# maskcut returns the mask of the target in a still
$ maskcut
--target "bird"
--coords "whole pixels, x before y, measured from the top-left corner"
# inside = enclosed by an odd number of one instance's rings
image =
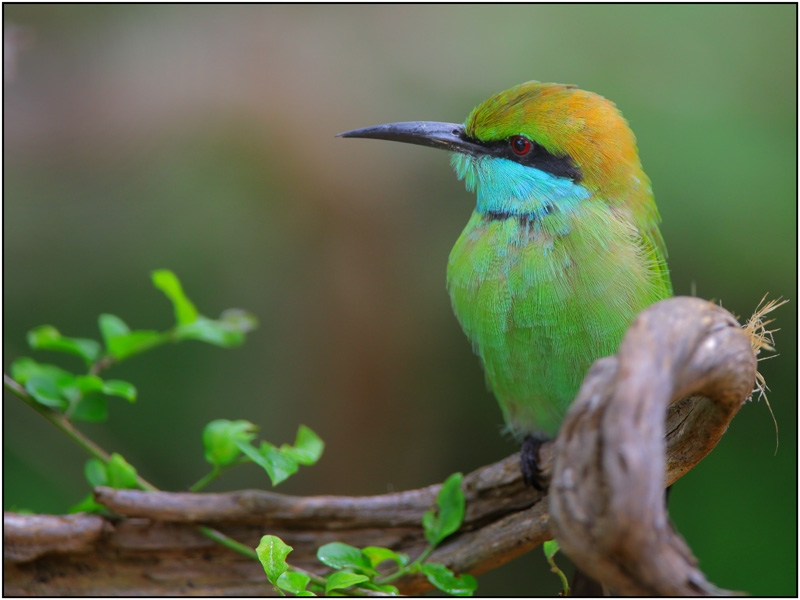
[[[524,482],[543,490],[538,455],[540,444],[555,436],[593,361],[616,352],[626,330],[643,308],[672,295],[665,243],[659,229],[660,218],[650,182],[641,165],[635,135],[613,101],[573,85],[529,81],[498,93],[476,106],[462,124],[422,121],[389,123],[340,133],[338,137],[380,139],[421,145],[449,151],[456,175],[477,198],[472,215],[449,255],[446,280],[454,314],[482,363],[487,384],[499,403],[507,431],[522,444],[521,469]]]

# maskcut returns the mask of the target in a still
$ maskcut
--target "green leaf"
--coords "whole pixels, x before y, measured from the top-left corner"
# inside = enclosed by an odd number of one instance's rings
[[[206,459],[212,466],[219,467],[229,465],[239,456],[240,450],[236,442],[242,442],[246,443],[253,439],[257,430],[257,426],[246,420],[231,421],[226,419],[218,419],[207,424],[203,431],[202,437]]]
[[[68,509],[68,513],[72,514],[80,512],[90,513],[94,513],[106,511],[108,509],[104,505],[97,503],[94,499],[94,495],[90,493],[82,500]]]
[[[554,539],[552,540],[548,540],[543,543],[543,548],[546,558],[549,560],[553,559],[560,549],[558,542]]]
[[[399,595],[399,591],[398,588],[390,584],[384,584],[382,585],[371,582],[366,582],[358,586],[367,589],[377,591],[392,595]]]
[[[324,443],[322,439],[309,428],[303,424],[299,426],[294,446],[283,445],[280,450],[290,456],[298,463],[307,466],[313,465],[318,461],[322,454],[324,449]]]
[[[11,374],[16,381],[25,386],[26,390],[40,403],[49,407],[62,409],[67,407],[70,401],[75,401],[81,396],[76,384],[76,376],[56,366],[47,364],[40,364],[28,357],[20,357],[11,364]]]
[[[139,488],[136,469],[126,461],[122,456],[117,453],[113,453],[110,458],[106,466],[109,486],[116,489],[135,489]]]
[[[397,563],[398,567],[402,567],[407,565],[409,561],[408,555],[395,552],[387,548],[370,546],[362,549],[361,553],[368,558],[370,564],[373,568],[378,566],[381,563],[387,560],[391,560]]]
[[[259,451],[259,450],[248,443],[243,441],[235,441],[235,447],[255,463],[265,469],[267,469],[267,460]]]
[[[108,478],[106,466],[104,462],[97,458],[89,458],[85,464],[84,468],[84,472],[87,480],[92,487],[103,486],[108,486]]]
[[[222,322],[209,319],[200,315],[194,322],[178,326],[175,330],[175,335],[178,340],[196,340],[201,341],[222,347],[235,347],[240,345],[244,342],[245,336],[241,331],[231,329]]]
[[[262,441],[259,449],[255,448],[248,443],[237,441],[236,444],[238,448],[254,462],[265,469],[274,487],[298,471],[298,465],[296,461],[282,452],[272,444]]]
[[[173,304],[176,322],[179,326],[191,323],[198,319],[199,313],[194,305],[184,293],[180,282],[175,274],[169,270],[164,269],[153,271],[152,276],[153,284],[164,293]]]
[[[314,596],[315,594],[305,589],[310,581],[310,577],[304,573],[297,572],[290,569],[282,573],[278,579],[276,585],[281,589],[297,596]]]
[[[445,481],[437,497],[438,514],[432,509],[423,515],[423,525],[428,542],[434,546],[459,529],[463,520],[465,512],[465,498],[461,486],[463,475],[456,472]]]
[[[82,396],[74,405],[73,410],[69,414],[72,419],[90,422],[102,422],[108,419],[108,406],[106,398],[99,394],[93,393],[89,393]]]
[[[76,375],[69,379],[65,378],[61,379],[58,384],[63,397],[67,399],[72,408],[69,412],[73,412],[76,404],[82,400],[84,396],[102,388],[102,380],[95,375]]]
[[[292,457],[285,454],[273,445],[262,440],[258,453],[264,458],[264,462],[261,466],[266,470],[273,486],[277,485],[298,471],[298,464]]]
[[[229,330],[245,333],[251,332],[257,328],[259,323],[257,317],[242,309],[233,308],[223,311],[218,322],[224,323]]]
[[[328,594],[334,590],[346,588],[369,580],[368,576],[351,573],[344,571],[338,571],[340,572],[335,572],[328,576],[325,589],[325,593]]]
[[[99,377],[95,375],[79,375],[74,377],[74,384],[80,393],[84,394],[93,392],[102,391],[103,387],[103,380]]]
[[[39,374],[28,376],[25,384],[25,388],[32,397],[40,404],[53,408],[63,409],[67,407],[68,403],[62,394],[61,389],[56,381],[45,375]]]
[[[99,318],[99,325],[108,353],[116,359],[121,360],[164,343],[169,339],[158,331],[142,330],[131,331],[128,327],[120,318],[110,314],[102,314]]]
[[[103,379],[95,375],[78,375],[73,378],[73,382],[69,385],[62,385],[62,395],[68,398],[72,407],[68,413],[71,418],[91,422],[102,422],[108,418],[108,408],[106,399],[96,392],[102,392],[104,385]]]
[[[41,364],[30,358],[26,357],[20,357],[13,362],[11,366],[11,373],[13,378],[23,386],[32,375],[41,375],[53,380],[59,385],[71,383],[74,379],[74,375],[54,365],[46,364]]]
[[[100,357],[101,347],[99,343],[94,340],[88,339],[64,337],[60,333],[55,327],[47,325],[42,325],[30,331],[27,336],[28,342],[31,347],[35,349],[43,349],[73,354],[83,358],[89,365]]]
[[[126,335],[130,333],[130,329],[126,323],[120,318],[115,315],[109,314],[101,314],[98,318],[98,325],[104,342],[107,348],[110,344],[110,342],[119,337]]]
[[[167,342],[169,338],[165,335],[157,331],[151,330],[136,330],[125,336],[113,339],[109,347],[109,352],[119,360],[122,360],[134,355],[144,352]]]
[[[134,385],[128,382],[120,380],[106,380],[103,384],[101,390],[105,395],[121,397],[132,403],[135,402],[137,395],[137,391]]]
[[[69,376],[70,374],[60,368],[50,365],[41,365],[34,360],[28,357],[19,357],[12,362],[10,368],[11,375],[14,380],[23,385],[25,384],[30,376],[37,374],[41,374],[42,370],[48,367],[53,370]]]
[[[199,316],[193,322],[181,325],[175,329],[175,337],[179,340],[185,340],[192,339],[224,347],[235,347],[240,345],[244,342],[246,333],[256,328],[258,324],[256,317],[240,309],[230,309],[223,312],[219,320],[213,320],[203,316]]]
[[[286,558],[293,548],[284,543],[280,538],[272,535],[266,535],[262,537],[260,542],[256,549],[257,555],[271,584],[277,585],[278,580],[283,573],[287,571],[289,567],[286,563]]]
[[[350,569],[370,574],[377,574],[368,556],[364,555],[360,549],[341,542],[332,542],[324,545],[317,550],[317,558],[325,565],[335,569]]]
[[[437,563],[422,563],[421,570],[431,584],[443,591],[454,596],[472,596],[477,588],[477,581],[472,575],[466,574],[459,576],[454,575],[454,573],[444,565]]]

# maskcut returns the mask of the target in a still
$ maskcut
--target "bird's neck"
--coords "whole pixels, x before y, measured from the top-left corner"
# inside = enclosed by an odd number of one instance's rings
[[[529,222],[536,222],[548,217],[567,216],[579,208],[580,204],[589,198],[591,193],[580,184],[566,177],[561,177],[505,159],[487,156],[477,157],[455,153],[451,161],[459,179],[463,179],[468,190],[477,193],[477,212],[490,219],[516,218]]]

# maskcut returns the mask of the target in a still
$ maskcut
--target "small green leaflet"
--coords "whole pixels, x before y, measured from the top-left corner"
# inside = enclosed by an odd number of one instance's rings
[[[226,419],[218,419],[207,424],[203,431],[202,437],[206,460],[215,467],[229,466],[239,455],[241,451],[236,442],[248,443],[255,437],[258,427],[251,422],[244,420],[231,421]]]
[[[325,593],[328,594],[334,590],[346,588],[369,580],[368,576],[342,571],[337,571],[328,576],[325,589]]]
[[[139,489],[136,469],[120,455],[114,452],[107,463],[97,458],[91,458],[85,463],[84,472],[87,480],[92,487],[107,486],[119,489]],[[69,508],[69,513],[85,512],[94,513],[107,510],[105,506],[95,502],[93,494],[89,493],[81,502]]]
[[[106,466],[108,482],[108,486],[117,489],[135,489],[139,488],[136,469],[126,461],[122,456],[117,453],[113,453],[110,458]]]
[[[359,549],[344,543],[338,542],[332,542],[324,545],[317,550],[317,558],[324,564],[334,569],[351,569],[358,572],[373,575],[377,574],[369,557]]]
[[[297,572],[290,569],[281,574],[277,581],[277,586],[282,590],[298,596],[315,596],[315,594],[306,589],[310,581],[310,577],[304,573]]]
[[[98,324],[108,353],[119,361],[162,344],[170,339],[166,336],[156,331],[146,330],[131,331],[122,319],[112,314],[101,314],[98,319]]]
[[[459,576],[454,575],[454,573],[444,565],[437,563],[423,563],[420,568],[429,582],[439,589],[453,596],[471,596],[477,588],[477,581],[472,575],[466,574]]]
[[[298,469],[298,463],[290,457],[286,455],[273,445],[263,440],[258,450],[248,443],[237,441],[236,444],[238,448],[254,462],[263,468],[267,472],[273,486],[277,485],[295,473]]]
[[[105,463],[97,458],[89,458],[85,464],[84,468],[84,472],[87,480],[92,487],[103,486],[108,486],[108,477]]]
[[[183,292],[182,286],[176,275],[170,270],[163,269],[152,272],[152,279],[154,286],[160,290],[166,295],[173,305],[174,312],[176,321],[178,325],[183,325],[194,322],[198,318],[199,313],[194,305]]]
[[[76,355],[82,358],[89,365],[99,358],[101,351],[101,346],[97,341],[89,339],[62,336],[58,330],[54,327],[49,325],[42,325],[30,331],[27,335],[28,342],[31,348],[56,351]]]
[[[438,512],[432,509],[424,514],[422,523],[425,531],[426,538],[432,546],[436,546],[447,537],[459,529],[463,520],[465,512],[465,498],[461,486],[463,478],[462,473],[454,473],[444,482],[437,496],[437,504]]]
[[[316,463],[322,455],[324,448],[324,442],[315,432],[306,426],[301,424],[298,429],[294,446],[290,446],[284,443],[281,447],[281,451],[285,453],[298,463],[305,466],[310,466]]]
[[[381,563],[387,560],[393,560],[399,567],[403,567],[409,564],[410,560],[408,555],[396,552],[387,548],[381,547],[370,546],[362,549],[361,552],[369,560],[372,567],[375,568]]]
[[[286,563],[286,558],[293,549],[276,536],[270,535],[266,535],[262,537],[260,542],[256,549],[257,555],[271,584],[276,585],[280,576],[290,568]]]

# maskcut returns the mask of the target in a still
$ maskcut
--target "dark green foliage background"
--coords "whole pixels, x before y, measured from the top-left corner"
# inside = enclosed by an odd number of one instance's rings
[[[746,404],[717,449],[673,489],[670,514],[714,584],[758,595],[797,594],[796,130],[796,7],[792,5],[726,6],[151,6],[4,6],[5,22],[31,28],[36,42],[19,57],[17,75],[4,89],[4,364],[29,353],[24,333],[40,323],[54,324],[66,335],[95,338],[98,313],[116,313],[135,328],[168,328],[171,308],[148,281],[151,269],[172,268],[202,312],[212,317],[236,305],[258,314],[262,324],[241,349],[225,351],[198,343],[163,348],[109,371],[109,377],[131,380],[140,388],[137,405],[114,401],[108,424],[81,426],[110,451],[119,452],[158,487],[183,490],[205,473],[200,430],[212,418],[247,419],[261,425],[261,436],[277,444],[292,441],[299,422],[312,427],[328,444],[322,460],[277,489],[291,494],[373,494],[427,485],[504,457],[516,448],[499,434],[501,415],[450,309],[443,282],[448,252],[469,216],[474,200],[457,182],[443,153],[398,144],[336,139],[334,133],[380,122],[425,119],[457,122],[488,95],[530,79],[578,84],[614,100],[632,124],[659,203],[676,293],[715,299],[739,316],[748,317],[765,293],[791,298],[776,314],[780,357],[761,364],[781,431],[777,456],[772,420],[763,402]],[[61,513],[87,493],[82,471],[86,456],[19,401],[4,396],[4,507]],[[478,579],[483,594],[556,594],[559,585],[539,550]],[[265,474],[250,464],[214,483],[211,490],[269,486]],[[78,360],[39,353],[35,357],[78,369]]]

